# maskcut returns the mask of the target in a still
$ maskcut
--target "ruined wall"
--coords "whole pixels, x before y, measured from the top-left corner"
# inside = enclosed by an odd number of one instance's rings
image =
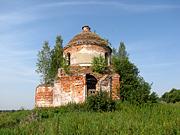
[[[96,89],[97,91],[101,91],[100,90],[108,92],[112,98],[113,99],[115,100],[120,99],[120,90],[119,92],[120,88],[120,76],[117,74],[107,74],[103,75],[100,79],[99,77],[99,80],[96,86],[97,86]]]
[[[65,54],[70,53],[70,61],[71,65],[89,66],[91,65],[93,57],[95,57],[96,55],[96,57],[101,55],[101,56],[105,57],[105,53],[107,53],[110,58],[110,51],[111,51],[108,47],[104,46],[104,47],[96,45],[80,45],[78,46],[72,46],[68,48],[67,47],[64,51],[64,55],[67,55]]]
[[[39,86],[36,88],[35,99],[35,106],[38,107],[51,107],[53,102],[53,88],[49,86]]]
[[[99,76],[97,76],[95,77],[99,80],[98,81],[96,85],[96,91],[100,91],[103,90],[101,91],[111,92],[111,87],[110,87],[112,83],[111,76],[107,74]]]
[[[86,74],[76,75],[62,75],[60,70],[59,76],[60,75],[58,80],[55,82],[53,87],[47,86],[39,86],[36,88],[35,105],[37,107],[52,107],[64,105],[71,102],[74,103],[80,103],[84,102],[87,96],[87,95]],[[119,80],[120,76],[117,74],[105,74],[103,75],[93,75],[97,78],[96,91],[100,91],[100,90],[104,91],[109,92],[113,99],[119,99],[119,86],[120,88]]]
[[[120,98],[120,78],[119,74],[113,74],[112,77],[112,99],[114,99],[115,100]]]
[[[79,76],[61,76],[57,82],[55,84],[53,90],[53,105],[56,106],[64,105],[70,102],[72,102],[79,103],[84,102],[85,98],[86,87],[85,84],[85,77],[81,75]]]

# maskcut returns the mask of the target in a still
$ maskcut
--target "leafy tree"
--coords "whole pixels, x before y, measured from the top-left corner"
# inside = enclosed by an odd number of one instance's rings
[[[149,96],[151,88],[151,85],[146,82],[145,81],[139,74],[138,68],[132,63],[130,61],[127,54],[125,44],[122,42],[121,41],[118,51],[115,51],[112,59],[114,70],[114,71],[120,75],[120,92],[121,98],[124,102],[124,100],[129,101],[132,103],[145,103],[150,99]]]
[[[150,99],[149,100],[153,103],[157,103],[159,99],[158,95],[154,92],[152,92],[149,97]]]
[[[56,43],[54,47],[51,51],[51,58],[50,62],[49,75],[51,83],[53,83],[54,80],[58,72],[58,70],[61,66],[62,68],[63,60],[63,47],[62,45],[63,41],[61,36],[57,36],[56,39]]]
[[[38,52],[38,59],[36,64],[37,68],[36,71],[39,75],[40,73],[41,79],[41,83],[46,85],[49,84],[50,80],[49,79],[49,69],[50,67],[51,53],[49,44],[46,40],[43,45],[42,50]]]
[[[120,42],[120,44],[117,55],[118,55],[120,59],[126,59],[127,58],[128,60],[128,54],[126,50],[126,48],[124,42]]]
[[[119,49],[117,53],[117,51],[114,51],[114,54],[112,58],[113,65],[115,72],[119,74],[120,76],[120,93],[122,100],[126,100],[131,101],[133,100],[133,96],[135,92],[134,92],[136,87],[138,86],[138,79],[137,81],[138,70],[136,66],[132,63],[129,61],[126,50],[124,43],[120,43]]]
[[[100,73],[104,73],[107,68],[107,63],[104,57],[100,55],[101,56],[95,57],[93,58],[92,63],[92,70],[95,72]]]
[[[145,80],[140,76],[138,76],[137,79],[137,83],[135,87],[134,86],[133,96],[132,94],[133,100],[132,98],[131,102],[140,104],[142,103],[146,103],[148,102],[151,88],[151,85],[149,83],[145,82]]]
[[[176,89],[173,88],[170,92],[167,92],[162,95],[161,100],[166,102],[169,103],[173,103],[180,102],[180,90]]]
[[[62,68],[63,68],[66,74],[70,74],[70,66],[68,61],[66,57],[64,58],[63,59],[62,64]]]
[[[56,78],[58,71],[58,70],[60,67],[64,68],[65,72],[68,73],[69,71],[69,64],[68,66],[67,61],[64,57],[63,59],[63,47],[62,45],[63,41],[61,36],[57,36],[56,39],[56,43],[53,49],[51,50],[49,46],[49,43],[46,41],[43,46],[41,51],[39,51],[38,56],[37,68],[36,72],[41,74],[42,80],[41,78],[41,83],[44,84],[53,84],[53,83]]]

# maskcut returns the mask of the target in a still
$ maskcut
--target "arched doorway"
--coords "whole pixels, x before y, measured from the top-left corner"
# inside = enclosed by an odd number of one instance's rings
[[[87,73],[86,78],[87,92],[87,96],[94,94],[95,94],[96,90],[97,79],[92,75],[88,74]]]

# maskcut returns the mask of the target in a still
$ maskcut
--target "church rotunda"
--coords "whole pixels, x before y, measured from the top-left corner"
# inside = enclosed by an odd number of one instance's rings
[[[111,67],[111,56],[112,50],[109,45],[108,41],[102,38],[94,32],[91,32],[91,28],[88,26],[83,26],[81,32],[73,37],[64,48],[63,53],[64,56],[67,60],[70,67],[70,72],[66,73],[63,68],[58,70],[58,79],[55,81],[53,86],[45,86],[41,85],[37,86],[35,94],[35,107],[54,107],[64,105],[70,102],[80,103],[84,102],[89,95],[94,94],[99,91],[104,91],[108,92],[110,96],[114,99],[119,99],[119,89],[120,85],[119,80],[120,76],[114,73],[110,70],[105,73],[101,74],[94,73],[91,68],[93,58],[99,56],[103,56],[107,62],[110,69]]]

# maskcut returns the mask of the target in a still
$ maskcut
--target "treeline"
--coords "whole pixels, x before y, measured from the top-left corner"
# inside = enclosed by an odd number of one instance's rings
[[[0,110],[0,113],[5,112],[15,112],[19,110]]]
[[[174,88],[168,92],[165,92],[162,96],[160,100],[168,103],[173,103],[180,102],[180,88],[179,90]]]

